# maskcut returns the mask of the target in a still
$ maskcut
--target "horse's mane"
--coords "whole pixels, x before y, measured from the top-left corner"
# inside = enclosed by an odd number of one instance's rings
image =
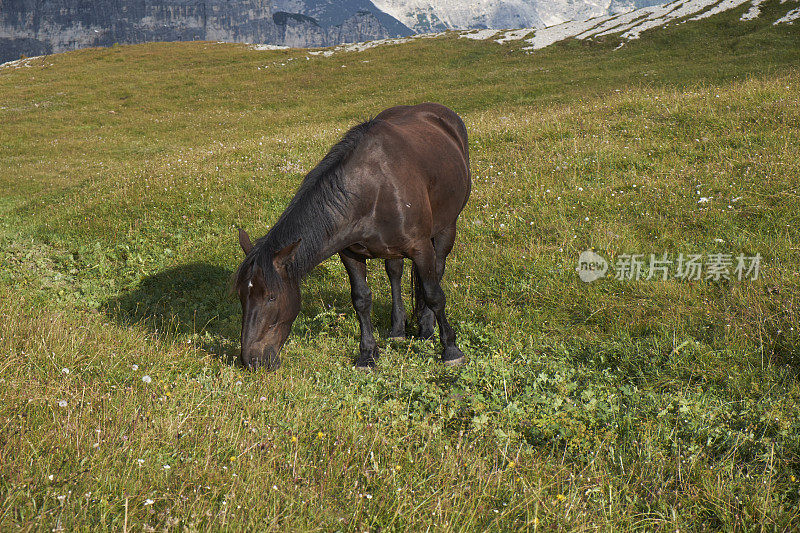
[[[237,286],[250,277],[252,269],[257,263],[266,275],[274,271],[271,265],[274,254],[302,237],[303,243],[299,246],[289,267],[289,274],[294,277],[300,276],[314,267],[310,263],[327,238],[336,230],[335,217],[343,215],[351,192],[344,188],[342,170],[343,164],[377,121],[370,119],[351,128],[341,139],[305,177],[291,201],[268,234],[257,240],[252,249],[238,269],[235,277]]]

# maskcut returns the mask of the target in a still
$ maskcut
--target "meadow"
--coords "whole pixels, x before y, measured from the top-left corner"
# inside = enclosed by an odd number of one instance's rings
[[[451,35],[324,57],[297,50],[257,51],[248,46],[202,42],[119,46],[35,58],[0,75],[0,530],[563,531],[613,530],[788,531],[800,529],[800,215],[800,34],[794,26],[772,26],[778,0],[764,4],[762,18],[740,23],[745,6],[714,17],[648,33],[616,50],[619,41],[561,43],[528,55],[518,43],[477,42]],[[381,262],[369,264],[381,356],[376,373],[353,371],[359,336],[344,268],[336,257],[319,265],[303,283],[303,305],[276,372],[247,372],[236,365],[241,312],[229,280],[242,258],[235,226],[261,237],[280,214],[303,177],[349,127],[393,104],[440,101],[460,113],[470,133],[473,190],[444,279],[450,319],[469,362],[455,371],[438,363],[439,342],[414,339],[389,343],[389,290]],[[585,284],[576,273],[579,253],[589,248],[614,265],[627,255],[732,254],[731,279],[645,279],[602,279]],[[732,270],[738,255],[760,256],[760,274],[739,279]]]

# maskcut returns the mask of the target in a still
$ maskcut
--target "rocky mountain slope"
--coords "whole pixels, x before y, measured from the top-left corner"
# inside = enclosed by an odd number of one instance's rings
[[[528,27],[543,27],[561,23],[570,20],[584,20],[594,17],[631,11],[638,8],[659,4],[664,0],[477,0],[470,1],[453,0],[373,0],[376,6],[415,31],[421,33],[451,29],[502,29]]]
[[[740,9],[746,5],[750,6],[740,17],[739,21],[746,22],[762,16],[762,8],[768,0],[673,0],[662,5],[654,5],[623,13],[593,17],[589,19],[570,21],[545,27],[529,27],[509,30],[481,29],[455,32],[461,38],[480,40],[490,40],[498,44],[514,43],[516,49],[529,53],[567,39],[590,40],[616,36],[620,41],[619,48],[627,42],[639,38],[644,32],[671,25],[700,20],[734,9]],[[415,35],[411,37],[347,44],[325,50],[309,52],[309,54],[329,56],[341,52],[361,51],[378,46],[402,44],[418,38],[436,38],[446,34],[442,32]],[[772,21],[772,25],[789,25],[800,26],[800,0],[780,0],[777,10],[779,16]]]
[[[107,0],[92,2],[73,0],[0,0],[0,59],[13,59],[25,55],[37,55],[93,46],[106,46],[116,43],[130,43],[152,41],[220,40],[239,42],[269,42],[275,39],[277,31],[272,19],[272,12],[269,0],[209,1],[187,1],[161,0],[156,2]]]
[[[409,30],[387,15],[362,9],[340,10],[336,18],[328,17],[323,25],[312,17],[282,12],[275,9],[269,0],[104,0],[93,2],[78,0],[0,0],[0,62],[21,58],[88,47],[155,41],[175,41],[208,40],[232,42],[263,43],[292,46],[325,46],[410,34]]]
[[[387,38],[396,34],[389,31],[373,13],[368,11],[359,11],[353,14],[338,24],[325,26],[321,24],[314,18],[303,14],[280,11],[273,14],[273,20],[276,26],[277,33],[274,39],[266,42],[291,47],[317,47]],[[407,32],[400,35],[409,35]]]
[[[392,37],[412,35],[413,31],[393,17],[383,12],[370,0],[272,0],[273,10],[301,14],[314,18],[321,27],[327,28],[341,25],[355,14],[367,12],[373,14],[384,27]]]
[[[749,4],[749,9],[741,15],[740,20],[745,21],[758,17],[765,0],[673,0],[662,5],[655,5],[620,14],[600,16],[585,20],[571,21],[544,28],[530,28],[505,32],[499,32],[488,30],[462,34],[463,37],[490,39],[502,43],[525,38],[522,50],[529,51],[546,47],[556,42],[571,38],[586,40],[615,36],[622,40],[619,46],[624,46],[625,42],[639,38],[643,32],[673,24],[681,24],[702,19]],[[783,24],[792,24],[800,18],[800,11],[797,0],[780,0],[783,16],[772,22],[774,25]]]
[[[522,42],[522,49],[531,51],[568,38],[590,39],[616,35],[624,41],[637,38],[644,31],[666,25],[700,19],[748,4],[749,8],[740,18],[745,21],[758,17],[764,0],[675,0],[662,4],[655,0],[560,0],[545,4],[530,0],[479,0],[470,3],[451,0],[234,0],[191,1],[159,0],[154,2],[106,0],[92,3],[75,0],[0,0],[0,62],[84,47],[151,41],[209,40],[256,43],[296,47],[338,47],[309,54],[324,55],[404,42],[409,38],[436,37],[430,31],[454,28],[475,28],[460,33],[460,38],[491,39],[499,43]],[[775,24],[791,24],[800,17],[799,0],[779,0],[783,15]],[[430,33],[408,36],[412,31],[426,30]]]

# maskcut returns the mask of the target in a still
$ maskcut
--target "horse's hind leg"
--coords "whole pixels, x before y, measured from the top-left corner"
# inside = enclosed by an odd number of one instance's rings
[[[416,305],[414,313],[417,318],[419,326],[419,337],[429,339],[433,337],[436,320],[434,312],[427,306],[419,277],[415,268],[412,272],[412,277],[415,277],[415,295]],[[442,231],[431,239],[434,248],[436,260],[436,270],[437,282],[441,283],[444,274],[446,258],[452,250],[455,241],[456,229],[454,225]]]
[[[456,227],[452,226],[435,235],[432,241],[436,256],[437,277],[439,282],[442,280],[445,268],[446,258],[452,250],[455,241],[456,233]]]
[[[361,334],[360,345],[360,352],[355,364],[357,369],[369,369],[374,367],[378,358],[378,347],[374,337],[373,328],[370,316],[372,305],[372,293],[366,281],[367,270],[365,260],[353,258],[341,253],[340,257],[347,271],[350,280],[352,301],[359,321]]]
[[[400,339],[405,338],[405,329],[406,315],[402,297],[402,287],[401,283],[403,268],[403,258],[397,259],[387,259],[385,262],[385,269],[391,286],[392,302],[390,338]]]
[[[433,337],[436,323],[435,317],[433,312],[426,304],[421,281],[416,266],[412,264],[412,283],[414,294],[414,300],[415,304],[413,312],[418,324],[418,337],[425,339],[429,339]]]
[[[422,295],[426,305],[432,312],[438,322],[440,337],[444,350],[441,360],[446,364],[452,366],[463,364],[465,356],[455,343],[455,333],[447,320],[445,312],[446,298],[440,284],[444,271],[446,257],[452,249],[455,238],[455,225],[435,236],[430,246],[426,246],[412,258],[418,274]]]

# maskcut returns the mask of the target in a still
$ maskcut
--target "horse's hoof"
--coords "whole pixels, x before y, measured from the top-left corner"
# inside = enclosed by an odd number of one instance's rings
[[[373,371],[376,365],[379,355],[379,351],[377,347],[362,351],[355,361],[355,369],[362,371]]]
[[[456,359],[447,360],[443,360],[443,364],[446,366],[451,367],[457,367],[464,366],[462,365],[466,362],[466,358],[467,357],[463,356]]]
[[[465,363],[466,359],[465,355],[460,349],[455,346],[450,346],[444,350],[444,352],[442,355],[442,361],[445,366],[452,367],[456,367],[461,366]]]

